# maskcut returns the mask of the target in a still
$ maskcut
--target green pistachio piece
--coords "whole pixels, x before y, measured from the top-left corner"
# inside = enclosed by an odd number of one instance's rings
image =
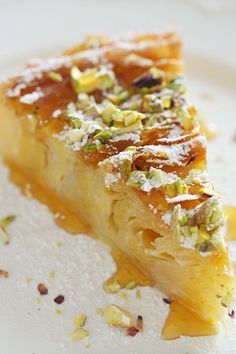
[[[81,148],[84,152],[89,153],[91,153],[99,151],[103,146],[103,144],[102,143],[98,141],[97,143],[85,144],[87,145],[82,146],[82,148]]]
[[[171,96],[165,96],[161,98],[162,102],[162,105],[164,109],[169,109],[171,105]]]
[[[16,216],[14,215],[9,215],[2,219],[0,219],[0,226],[5,228],[10,224],[16,219]]]
[[[132,187],[140,188],[145,184],[147,180],[145,175],[144,172],[138,171],[132,171],[128,179],[127,184],[128,185]]]
[[[102,113],[101,111],[101,116],[104,122],[108,125],[110,125],[112,123],[113,119],[113,116],[116,112],[117,114],[117,109],[113,104],[109,104],[103,108]]]
[[[136,111],[123,111],[123,115],[124,123],[125,126],[129,126],[139,120],[145,119],[145,115]]]
[[[63,80],[63,78],[61,74],[57,72],[53,71],[51,71],[48,73],[48,77],[53,81],[58,82],[62,82]]]
[[[94,137],[95,140],[99,140],[99,141],[103,142],[107,141],[110,137],[111,136],[111,132],[110,129],[106,129],[108,130],[101,131],[97,133]]]
[[[99,116],[100,114],[100,110],[96,103],[94,103],[92,104],[85,109],[84,113],[89,116],[94,118]]]
[[[83,110],[87,107],[88,107],[88,106],[90,102],[90,98],[88,94],[84,93],[79,93],[78,96],[77,108]]]
[[[193,120],[191,116],[188,111],[187,111],[182,108],[179,108],[175,110],[177,118],[180,118],[181,120],[182,125],[184,128],[185,129],[191,129],[193,126]]]
[[[148,113],[159,113],[163,111],[163,104],[161,99],[156,97],[154,94],[145,94],[142,101],[142,111]]]
[[[69,113],[66,115],[67,119],[71,122],[74,128],[76,128],[80,129],[81,127],[81,121],[76,115],[71,112],[72,113]]]
[[[171,89],[175,91],[180,94],[182,94],[186,93],[185,79],[184,77],[179,75],[180,76],[177,76],[168,83],[167,88]]]
[[[161,185],[164,184],[164,179],[162,171],[159,169],[152,168],[152,170],[150,172],[148,177],[155,182],[156,182]]]

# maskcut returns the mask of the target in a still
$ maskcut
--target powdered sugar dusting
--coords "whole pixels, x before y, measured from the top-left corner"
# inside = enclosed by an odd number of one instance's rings
[[[23,95],[25,96],[20,97],[20,102],[26,104],[30,105],[31,104],[35,102],[39,99],[44,96],[42,91],[38,90],[28,94]]]

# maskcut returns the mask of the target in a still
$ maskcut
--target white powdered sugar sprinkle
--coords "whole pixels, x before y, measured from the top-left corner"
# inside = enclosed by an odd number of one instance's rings
[[[25,104],[29,104],[29,105],[33,103],[39,99],[40,98],[44,96],[43,92],[39,90],[33,92],[32,93],[26,94],[20,98],[20,102]]]

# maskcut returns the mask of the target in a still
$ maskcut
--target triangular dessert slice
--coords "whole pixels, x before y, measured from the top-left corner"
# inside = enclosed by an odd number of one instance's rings
[[[18,171],[31,186],[37,186],[37,190],[43,190],[49,196],[45,201],[54,200],[54,209],[61,207],[73,216],[73,220],[79,220],[76,225],[121,251],[135,267],[168,297],[171,311],[163,331],[163,338],[174,338],[180,335],[206,335],[216,333],[219,325],[224,320],[232,299],[233,281],[228,255],[221,230],[225,221],[219,196],[214,190],[206,172],[206,141],[200,131],[197,109],[187,100],[182,68],[180,38],[174,33],[141,35],[130,38],[109,39],[101,36],[92,36],[79,46],[67,51],[62,56],[31,62],[24,72],[2,84],[0,103],[0,152],[12,171]]]

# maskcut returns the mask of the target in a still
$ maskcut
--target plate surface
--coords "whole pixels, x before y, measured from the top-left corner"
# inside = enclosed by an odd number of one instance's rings
[[[168,310],[162,299],[162,294],[150,288],[140,288],[142,296],[139,300],[135,295],[136,291],[126,291],[129,299],[125,300],[116,295],[105,294],[101,285],[116,268],[106,246],[84,235],[73,237],[57,227],[52,220],[52,216],[45,206],[34,200],[29,200],[23,197],[15,186],[9,182],[6,168],[0,165],[0,216],[11,214],[17,215],[16,221],[8,228],[11,238],[10,246],[0,247],[0,269],[9,270],[9,279],[0,279],[0,297],[1,301],[0,320],[0,354],[75,354],[79,353],[124,354],[155,354],[182,354],[186,353],[197,354],[236,354],[236,321],[229,318],[229,322],[219,336],[199,338],[181,338],[177,340],[165,342],[160,339],[160,331]],[[235,118],[236,70],[235,61],[236,47],[232,40],[232,36],[235,31],[235,7],[233,1],[208,3],[201,1],[150,1],[146,4],[141,1],[126,1],[112,2],[107,0],[90,2],[70,0],[64,1],[0,1],[0,76],[4,77],[12,73],[21,66],[26,58],[51,54],[75,43],[85,34],[94,32],[117,33],[128,31],[146,31],[166,27],[169,23],[179,28],[186,40],[186,64],[193,100],[207,116],[207,120],[216,124],[220,133],[216,139],[210,142],[208,150],[209,172],[217,188],[224,196],[224,203],[236,205],[236,165],[234,159],[236,155],[236,144],[233,140],[236,130]],[[109,303],[115,303],[129,310],[136,315],[141,314],[144,319],[144,333],[133,338],[124,336],[119,330],[106,326],[102,318],[97,315],[96,309]],[[86,313],[88,317],[87,327],[90,333],[89,337],[83,341],[75,343],[69,342],[68,335],[73,329],[72,318],[82,312]],[[39,282],[45,283],[50,292],[38,302],[37,286]],[[65,302],[59,306],[52,301],[59,294],[65,295]],[[236,249],[232,242],[230,246],[232,258],[236,260]],[[55,279],[50,276],[51,272],[55,272]],[[56,313],[57,308],[61,310],[61,315]]]

